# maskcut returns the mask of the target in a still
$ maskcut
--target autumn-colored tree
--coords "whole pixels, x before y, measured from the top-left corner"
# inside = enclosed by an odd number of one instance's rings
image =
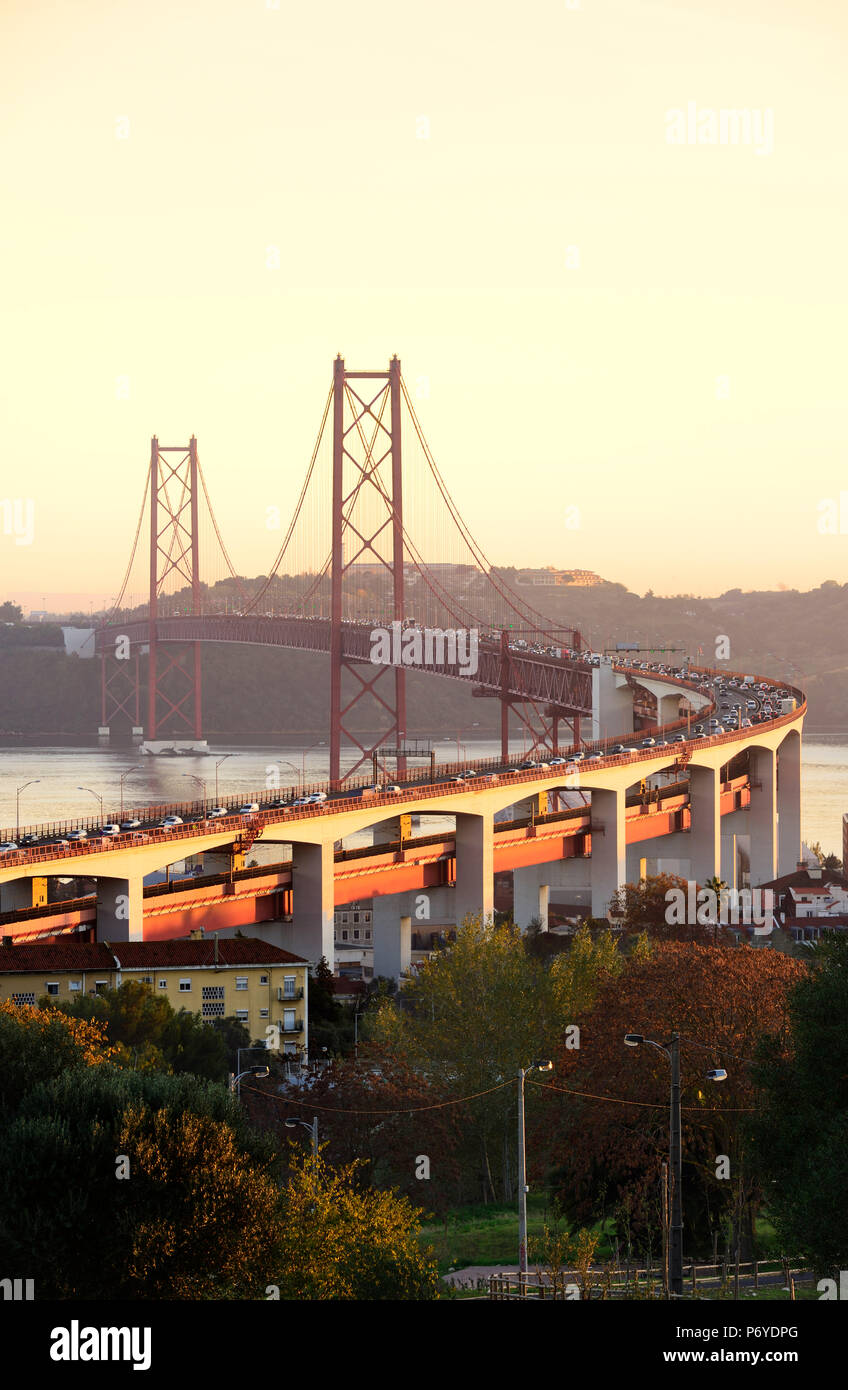
[[[311,1155],[299,1154],[293,1160],[292,1171],[282,1196],[281,1244],[277,1266],[268,1283],[278,1285],[281,1298],[297,1300],[432,1300],[439,1296],[439,1277],[432,1251],[422,1250],[419,1240],[421,1211],[395,1192],[364,1188],[357,1182],[357,1162],[334,1171],[320,1154],[316,1161]]]
[[[0,1113],[8,1115],[15,1112],[26,1094],[35,1086],[77,1066],[93,1066],[109,1060],[113,1055],[103,1027],[95,1022],[68,1018],[58,1013],[43,1011],[37,1007],[0,1001]]]
[[[259,1296],[274,1249],[278,1193],[273,1144],[249,1130],[237,1102],[225,1089],[194,1077],[135,1072],[97,1064],[75,1066],[33,1087],[23,1099],[15,1117],[0,1132],[0,1247],[9,1266],[28,1270],[42,1298],[199,1298]]]
[[[728,1236],[728,1247],[750,1248],[761,1189],[757,1174],[746,1157],[742,1118],[757,1102],[749,1063],[761,1035],[772,1034],[776,1047],[785,1046],[788,1022],[786,991],[804,975],[804,965],[781,954],[744,947],[711,947],[654,941],[650,955],[631,959],[625,971],[601,990],[591,1011],[582,1020],[579,1050],[562,1048],[549,1084],[569,1089],[570,1094],[549,1093],[532,1135],[531,1151],[543,1155],[554,1174],[556,1189],[571,1219],[587,1223],[614,1215],[624,1241],[658,1249],[660,1225],[659,1167],[668,1153],[669,1064],[654,1048],[624,1046],[624,1033],[640,1033],[666,1045],[673,1030],[681,1035],[683,1127],[683,1195],[687,1253],[710,1254],[712,1230],[726,1229],[735,1212],[737,1229]],[[724,1066],[729,1077],[721,1086],[704,1080],[707,1069]]]
[[[627,883],[618,889],[611,900],[611,914],[619,920],[623,933],[630,937],[646,932],[651,938],[666,941],[698,942],[702,944],[723,942],[726,938],[726,929],[713,917],[708,917],[708,904],[698,904],[696,891],[693,895],[691,913],[687,881],[675,875],[662,873],[645,877],[636,882]],[[712,880],[713,886],[721,880]]]

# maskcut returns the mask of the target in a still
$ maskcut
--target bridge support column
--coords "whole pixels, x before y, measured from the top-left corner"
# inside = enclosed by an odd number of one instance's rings
[[[778,875],[794,873],[801,856],[801,737],[791,732],[785,739],[778,751],[777,782],[778,836]]]
[[[602,918],[607,916],[610,902],[615,892],[626,880],[625,794],[623,790],[593,790],[591,794],[591,817],[592,825],[590,870],[591,874],[591,911],[593,916]]]
[[[691,817],[690,840],[690,874],[701,887],[719,872],[721,855],[720,776],[719,769],[690,765],[689,776],[690,809]]]
[[[41,906],[47,902],[47,878],[23,878],[0,884],[0,913]]]
[[[545,866],[532,866],[525,869],[514,869],[513,874],[513,921],[524,931],[534,918],[541,920],[541,930],[548,930],[548,918],[550,895],[550,883],[539,881],[540,869]]]
[[[292,843],[292,894],[293,900],[292,949],[316,964],[323,955],[332,969],[334,964],[334,863],[333,844],[318,845],[306,843]]]
[[[411,961],[411,917],[406,915],[409,894],[375,897],[372,905],[373,977],[382,976],[397,980],[409,969]]]
[[[679,716],[680,694],[657,695],[657,723],[661,725],[675,721]]]
[[[773,750],[764,748],[753,748],[750,753],[751,790],[749,811],[750,841],[750,886],[757,887],[776,878],[777,856],[776,812],[777,807],[776,784],[776,756]]]
[[[633,733],[633,691],[626,683],[618,684],[621,679],[613,670],[611,660],[602,657],[601,665],[592,669],[592,729],[591,738],[595,740],[616,735]]]
[[[456,866],[455,919],[459,926],[467,915],[475,916],[482,913],[485,918],[494,918],[494,870],[493,857],[494,823],[492,814],[478,815],[459,812],[456,816]]]
[[[96,883],[96,940],[114,942],[143,940],[143,877],[137,876],[132,878],[97,878]]]
[[[721,836],[721,868],[720,877],[729,889],[737,889],[737,857],[736,834]]]

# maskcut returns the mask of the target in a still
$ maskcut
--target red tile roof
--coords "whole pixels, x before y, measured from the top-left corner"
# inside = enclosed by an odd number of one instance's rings
[[[0,973],[75,970],[114,970],[118,961],[122,969],[213,966],[215,962],[214,940],[171,939],[147,942],[86,943],[71,941],[0,947]],[[255,938],[225,938],[218,941],[218,965],[223,966],[243,966],[306,965],[305,960],[283,949]]]

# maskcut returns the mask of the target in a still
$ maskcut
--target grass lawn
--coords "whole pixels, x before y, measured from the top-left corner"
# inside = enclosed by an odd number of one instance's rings
[[[499,1204],[468,1206],[450,1213],[445,1221],[434,1220],[423,1227],[420,1239],[423,1246],[432,1246],[436,1254],[440,1274],[471,1265],[516,1265],[518,1261],[518,1220],[517,1203],[508,1206]],[[528,1238],[541,1237],[545,1223],[552,1227],[554,1220],[549,1198],[543,1193],[528,1195]],[[757,1220],[757,1231],[760,1260],[772,1257],[777,1253],[773,1229],[766,1220]],[[615,1235],[613,1222],[593,1228],[601,1235],[595,1259],[601,1263],[611,1258],[613,1253],[610,1234]],[[758,1297],[767,1297],[764,1289]]]

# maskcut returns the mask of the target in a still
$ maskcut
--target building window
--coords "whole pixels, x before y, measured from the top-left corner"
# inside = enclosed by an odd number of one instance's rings
[[[80,991],[82,987],[81,981],[69,981],[69,991]]]
[[[295,1031],[295,1009],[285,1009],[283,1012],[283,1032],[289,1032]]]
[[[223,1002],[202,1002],[202,1019],[209,1019],[217,1017],[223,1017],[225,1006]]]
[[[260,1018],[267,1019],[269,1016],[269,1010],[266,1006],[266,1008],[261,1008],[259,1012],[260,1014]]]
[[[297,1044],[289,1042],[284,1044],[284,1054],[288,1056],[295,1056],[297,1053]]]
[[[360,937],[360,933],[358,929],[353,930],[353,939],[358,941]]]
[[[158,983],[159,988],[163,989],[167,988],[167,979],[160,979]]]
[[[249,1010],[245,1008],[236,1010],[236,1017],[239,1022],[246,1024],[249,1022]]]
[[[35,1005],[35,996],[34,992],[14,992],[11,997],[14,1004],[19,1005]]]
[[[236,990],[246,991],[248,988],[248,977],[244,976],[236,976],[235,985]]]
[[[99,981],[95,981],[95,993],[99,995],[108,988],[108,981],[104,980]]]
[[[296,982],[295,977],[289,976],[284,978],[284,985],[283,994],[284,998],[295,998],[295,986]]]
[[[366,929],[365,934],[365,939],[370,941],[371,937],[371,933],[370,929]]]
[[[205,1001],[224,1001],[224,986],[202,986],[202,999]]]
[[[57,996],[59,993],[59,982],[48,982],[46,985],[46,991],[48,996]]]
[[[360,915],[358,912],[353,914],[353,919],[354,923],[358,923],[360,919]]]
[[[260,985],[267,985],[269,982],[269,978],[267,974],[261,974],[260,977]]]
[[[185,979],[180,979],[179,984],[179,992],[190,992],[192,987],[190,978]]]
[[[349,931],[345,930],[341,932],[342,940],[347,942],[348,938],[348,932]]]

